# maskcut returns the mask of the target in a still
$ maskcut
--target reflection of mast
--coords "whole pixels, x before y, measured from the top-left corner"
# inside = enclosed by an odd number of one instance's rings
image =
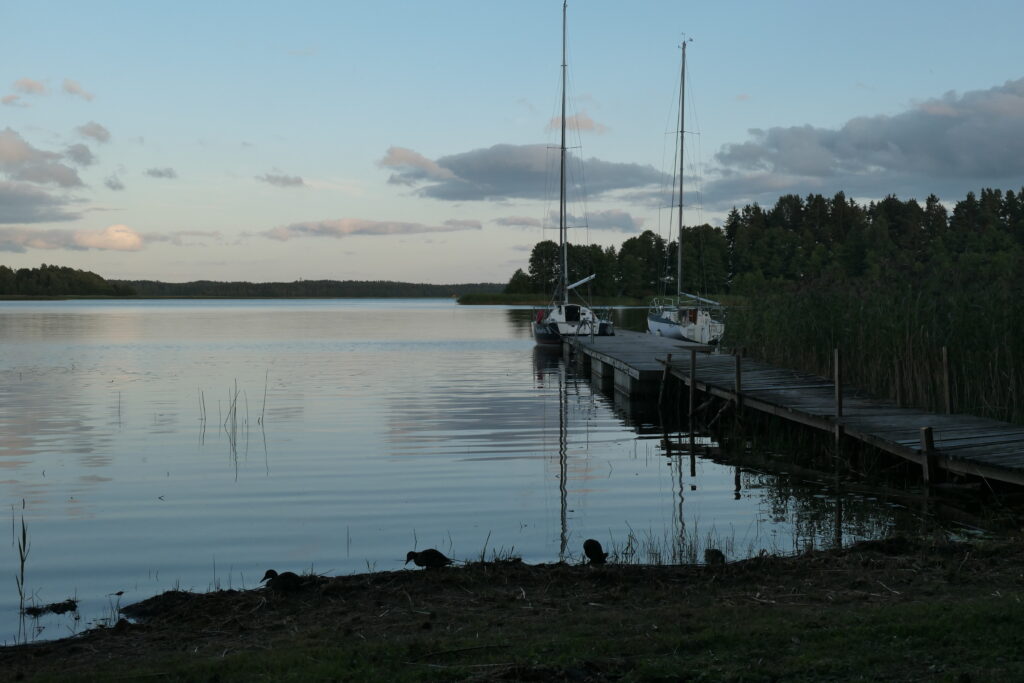
[[[559,480],[560,502],[560,540],[559,563],[564,562],[568,542],[567,521],[567,431],[568,387],[565,378],[565,365],[562,364],[559,371]]]

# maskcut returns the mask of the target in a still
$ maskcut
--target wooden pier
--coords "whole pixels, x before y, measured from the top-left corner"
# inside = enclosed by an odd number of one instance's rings
[[[855,439],[920,465],[926,481],[938,480],[944,471],[1024,485],[1024,426],[968,415],[935,413],[897,406],[894,401],[876,398],[842,384],[841,375],[832,380],[732,355],[710,352],[709,347],[630,331],[617,331],[613,337],[582,337],[574,343],[581,362],[590,366],[591,376],[602,390],[656,398],[664,380],[671,376],[690,388],[691,410],[696,392],[721,398],[743,409],[756,410],[833,434],[837,440]],[[835,366],[840,367],[838,353]]]

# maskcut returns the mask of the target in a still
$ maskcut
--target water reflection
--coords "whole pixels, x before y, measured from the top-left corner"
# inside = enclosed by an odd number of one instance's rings
[[[584,538],[597,538],[622,561],[698,561],[712,544],[733,560],[761,552],[792,552],[922,527],[922,513],[866,495],[853,495],[830,482],[743,460],[707,433],[678,422],[678,413],[602,391],[561,356],[536,349],[529,331],[529,309],[457,307],[450,302],[244,302],[68,303],[0,306],[0,502],[16,506],[24,497],[32,548],[26,579],[40,601],[53,602],[78,594],[87,620],[105,612],[107,595],[124,590],[126,603],[178,585],[202,591],[214,585],[252,586],[269,564],[342,573],[400,567],[410,546],[436,547],[457,558],[478,557],[483,546],[511,548],[527,562],[579,561]],[[0,591],[0,633],[13,632],[11,592]],[[7,553],[0,556],[0,575],[15,572]]]

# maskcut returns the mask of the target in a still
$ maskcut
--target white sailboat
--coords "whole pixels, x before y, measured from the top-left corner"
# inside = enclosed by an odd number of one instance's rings
[[[680,81],[679,126],[678,132],[679,142],[678,194],[679,198],[678,219],[676,293],[674,297],[655,298],[651,303],[648,315],[648,331],[652,334],[706,344],[718,344],[724,332],[724,324],[721,320],[724,314],[724,306],[720,303],[682,290],[683,272],[682,242],[683,234],[683,194],[685,95],[686,41],[682,45],[682,61]]]
[[[560,258],[559,277],[552,303],[548,309],[538,311],[532,323],[532,328],[536,343],[545,345],[560,344],[568,338],[583,335],[609,336],[614,334],[614,326],[610,321],[601,319],[587,306],[570,302],[570,293],[578,287],[594,279],[597,275],[591,275],[574,283],[568,283],[568,250],[566,198],[566,85],[567,69],[566,46],[566,26],[567,2],[563,3],[561,118],[559,205],[559,230]]]

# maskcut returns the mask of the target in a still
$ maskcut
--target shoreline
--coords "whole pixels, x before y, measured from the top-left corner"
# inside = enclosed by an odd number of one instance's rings
[[[513,558],[436,570],[406,570],[335,577],[309,577],[298,590],[282,592],[260,589],[204,593],[168,592],[121,609],[140,620],[88,631],[68,639],[0,648],[2,680],[104,680],[157,677],[163,680],[335,679],[340,680],[603,680],[669,678],[704,680],[782,680],[861,679],[979,681],[1024,677],[1018,637],[1024,624],[1024,547],[1016,540],[975,542],[915,541],[900,537],[792,556],[762,556],[723,565],[527,565]]]

